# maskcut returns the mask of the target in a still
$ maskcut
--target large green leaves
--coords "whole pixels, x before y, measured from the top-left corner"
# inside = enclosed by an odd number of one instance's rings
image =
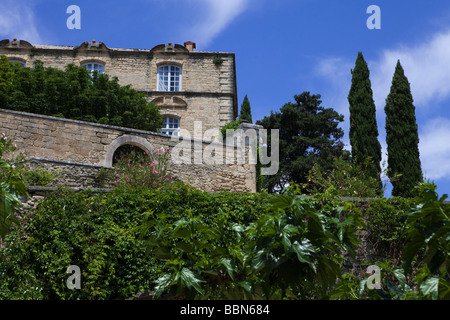
[[[424,182],[418,186],[418,198],[419,204],[409,212],[407,222],[407,228],[405,233],[408,239],[408,243],[404,247],[402,258],[404,263],[405,270],[409,271],[415,262],[421,267],[416,277],[420,285],[420,288],[424,296],[428,296],[434,299],[442,299],[449,296],[450,288],[449,274],[450,264],[450,205],[445,203],[447,196],[446,194],[439,198],[436,192],[436,186],[428,182]]]
[[[403,262],[404,260],[406,270],[409,270],[414,259],[419,254],[421,254],[431,273],[442,272],[448,272],[447,268],[450,264],[450,244],[448,240],[450,237],[450,205],[443,203],[447,197],[446,194],[439,199],[436,191],[436,186],[429,183],[422,183],[419,188],[420,195],[419,200],[419,205],[409,213],[407,221],[408,227],[406,232],[409,242],[404,246]]]
[[[344,215],[344,208],[339,208],[333,212],[316,209],[316,200],[300,195],[297,185],[287,189],[286,193],[274,196],[268,213],[255,222],[249,230],[248,237],[251,241],[247,250],[254,252],[253,264],[255,270],[262,271],[258,276],[262,278],[266,298],[272,298],[273,291],[269,287],[280,288],[282,293],[280,297],[291,294],[302,295],[306,287],[315,284],[319,287],[318,295],[323,295],[341,273],[342,251],[353,255],[354,249],[352,245],[356,245],[356,227],[361,225],[361,220],[357,215]]]
[[[4,154],[15,152],[15,147],[10,139],[3,134],[0,137],[0,237],[3,239],[10,231],[13,223],[20,225],[15,215],[15,208],[21,206],[21,196],[26,196],[28,193],[21,174],[20,163],[23,157],[17,156],[12,160],[8,161],[2,158]]]

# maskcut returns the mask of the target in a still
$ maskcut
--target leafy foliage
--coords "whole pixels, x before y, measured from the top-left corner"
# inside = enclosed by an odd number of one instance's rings
[[[3,134],[0,137],[0,238],[4,239],[6,235],[10,232],[12,224],[20,224],[15,214],[15,209],[21,206],[21,197],[29,195],[28,194],[22,174],[21,162],[24,158],[23,154],[16,156],[11,159],[12,156],[8,158],[16,149],[10,138]]]
[[[239,127],[241,123],[240,119],[238,119],[236,120],[226,124],[220,129],[221,133],[222,140],[223,139],[225,139],[227,135],[227,130],[235,130],[239,129]]]
[[[407,214],[416,203],[416,199],[401,198],[395,197],[386,199],[382,198],[372,200],[368,203],[368,207],[365,211],[366,228],[368,235],[366,238],[366,245],[370,249],[374,256],[381,257],[389,257],[395,266],[401,265],[401,256],[404,246],[408,240],[404,233],[406,229]]]
[[[30,186],[47,186],[51,184],[60,174],[61,173],[57,171],[55,172],[51,172],[47,169],[43,167],[38,167],[38,168],[27,170],[25,170],[23,174],[24,180],[25,183]]]
[[[159,150],[153,150],[151,154],[131,152],[131,153],[120,154],[114,166],[115,169],[114,174],[110,174],[108,178],[114,181],[114,186],[118,187],[139,188],[157,188],[171,183],[174,181],[174,177],[168,172],[168,161],[170,157],[170,150],[161,149]]]
[[[0,299],[125,299],[133,296],[140,291],[155,289],[154,281],[166,273],[163,262],[155,257],[156,253],[151,252],[146,257],[144,243],[139,240],[139,228],[143,223],[151,207],[155,221],[165,221],[169,224],[186,216],[189,211],[210,226],[219,215],[230,221],[238,221],[246,224],[264,212],[266,204],[262,195],[243,195],[238,197],[232,193],[209,194],[179,183],[174,183],[166,188],[159,190],[147,189],[115,188],[110,192],[97,194],[61,190],[50,194],[40,202],[36,210],[22,213],[23,229],[13,228],[0,249]],[[65,270],[71,265],[78,265],[81,270],[81,290],[69,290],[66,285],[66,281],[69,276]]]
[[[408,227],[405,231],[409,241],[404,247],[403,256],[403,260],[406,271],[409,271],[414,260],[419,256],[419,262],[422,268],[419,283],[422,291],[431,295],[433,299],[450,299],[450,205],[444,203],[448,196],[444,195],[439,198],[436,192],[436,186],[428,182],[424,182],[418,186],[419,198],[419,205],[409,213],[407,223]]]
[[[9,62],[5,56],[0,56],[0,108],[53,116],[63,117],[71,119],[121,126],[157,132],[162,126],[162,118],[156,105],[148,102],[143,94],[139,93],[129,85],[125,86],[120,86],[117,78],[111,78],[106,74],[100,74],[96,72],[92,75],[83,67],[79,67],[72,64],[66,66],[65,71],[43,66],[42,61],[35,61],[34,68],[23,68]]]
[[[339,122],[343,121],[343,116],[332,109],[321,107],[320,95],[311,95],[308,91],[301,94],[294,96],[295,102],[285,104],[279,112],[275,112],[256,123],[261,125],[268,130],[268,142],[273,141],[270,134],[271,129],[279,129],[280,169],[276,175],[266,176],[264,180],[264,188],[271,192],[282,191],[284,187],[290,183],[301,184],[307,183],[307,176],[313,165],[318,164],[326,171],[331,170],[333,159],[342,155],[343,144],[340,140],[343,136],[343,130],[338,128]],[[270,152],[271,147],[269,142],[268,148]]]
[[[448,214],[450,206],[444,202],[447,198],[447,194],[439,198],[436,192],[436,186],[428,181],[418,185],[418,197],[415,204],[400,217],[404,220],[402,229],[394,233],[402,239],[401,266],[398,262],[389,260],[377,261],[376,265],[381,267],[381,278],[382,282],[381,289],[367,291],[365,287],[367,279],[359,279],[351,275],[343,276],[334,290],[331,297],[341,299],[402,300],[450,300],[449,245],[450,234]],[[382,229],[372,231],[383,233]],[[403,199],[410,202],[410,199]]]
[[[192,215],[170,223],[148,219],[142,229],[142,237],[150,233],[147,239],[148,251],[156,254],[160,259],[164,260],[169,271],[158,279],[154,297],[159,297],[163,292],[188,298],[255,299],[278,299],[288,297],[323,297],[341,273],[342,251],[354,255],[357,244],[356,227],[361,226],[362,218],[353,212],[349,215],[344,214],[345,208],[338,208],[335,212],[316,210],[314,200],[300,196],[297,188],[292,188],[285,194],[270,198],[270,206],[265,214],[249,224],[236,223],[221,215],[212,225]]]
[[[357,197],[362,198],[369,197],[373,198],[379,196],[378,188],[379,180],[368,173],[367,168],[370,158],[367,158],[365,164],[358,164],[344,157],[334,158],[333,167],[329,172],[326,172],[321,168],[319,164],[314,165],[308,174],[308,181],[305,185],[306,192],[310,194],[314,194],[326,192],[341,197]]]
[[[23,229],[13,228],[0,248],[0,299],[127,299],[140,291],[153,291],[153,298],[187,299],[448,299],[448,206],[443,203],[444,197],[438,198],[431,187],[424,187],[418,206],[409,199],[384,199],[355,202],[341,199],[330,193],[319,194],[314,198],[301,195],[301,187],[291,186],[282,194],[239,194],[227,192],[212,194],[176,182],[158,189],[118,187],[106,193],[76,192],[62,190],[48,195],[35,209],[22,214]],[[358,233],[366,230],[368,239],[382,238],[378,243],[378,255],[387,257],[382,261],[368,261],[381,267],[382,288],[377,290],[366,289],[367,274],[345,274],[344,263],[350,257],[354,257],[360,243]],[[81,269],[81,290],[69,290],[66,285],[67,276],[66,270],[69,265],[78,265]],[[388,246],[394,243],[400,249],[392,254]],[[397,258],[403,253],[403,260],[388,261],[390,257]],[[410,214],[408,209],[412,204],[415,209]],[[410,259],[411,268],[405,269]]]

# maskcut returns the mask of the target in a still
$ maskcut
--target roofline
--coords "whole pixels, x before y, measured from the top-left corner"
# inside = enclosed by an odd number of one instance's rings
[[[31,44],[30,42],[31,47],[22,47],[25,49],[52,50],[61,50],[66,51],[73,50],[78,48],[87,42],[83,42],[80,46],[53,45],[39,44]],[[107,48],[112,51],[136,52],[143,52],[148,53],[156,48],[162,46],[159,44],[150,49],[126,48]],[[224,54],[228,55],[235,54],[231,52],[211,51],[191,51],[188,53],[197,54]],[[174,46],[186,48],[184,47],[186,46],[178,44],[174,44]],[[10,42],[10,39],[5,39],[0,42]],[[20,47],[16,47],[15,49],[20,49]],[[96,43],[101,43],[100,41]]]

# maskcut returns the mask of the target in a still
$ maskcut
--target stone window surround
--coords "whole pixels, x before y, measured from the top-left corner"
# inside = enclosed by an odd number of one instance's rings
[[[107,69],[106,68],[106,63],[104,61],[97,59],[85,59],[87,60],[83,60],[80,62],[80,66],[86,66],[88,64],[95,64],[102,65],[103,67],[103,73],[106,73]]]
[[[170,131],[176,134],[174,135],[176,136],[180,135],[179,134],[179,132],[178,132],[181,127],[181,117],[176,116],[171,114],[165,114],[163,115],[164,119],[164,127],[162,127],[161,131]],[[178,127],[176,128],[171,128],[167,127],[168,121],[170,122],[170,119],[175,120],[179,120],[177,121]]]
[[[156,80],[157,78],[156,85],[156,90],[159,92],[178,92],[182,91],[183,72],[184,68],[183,69],[183,64],[178,61],[168,60],[164,60],[166,61],[161,61],[156,64]],[[159,68],[166,66],[171,67],[175,67],[179,68],[179,73],[178,86],[177,90],[173,91],[169,90],[162,90],[159,86],[160,81],[159,79],[160,75]],[[170,74],[169,76],[169,81],[170,83]],[[170,84],[169,83],[169,88],[170,88]]]
[[[25,59],[17,57],[8,57],[9,62],[16,62],[21,64],[23,66],[21,67],[26,67],[26,65],[27,61]]]

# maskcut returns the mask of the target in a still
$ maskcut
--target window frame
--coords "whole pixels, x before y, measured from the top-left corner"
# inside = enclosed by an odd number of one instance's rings
[[[83,62],[81,66],[85,67],[91,75],[92,76],[96,70],[98,73],[99,74],[104,74],[106,69],[105,64],[97,61],[92,61],[88,62]],[[101,66],[102,68],[102,70],[95,69],[95,66]],[[93,68],[88,68],[88,65],[92,65]]]
[[[26,62],[23,61],[18,59],[10,59],[9,62],[12,63],[19,63],[21,66],[21,68],[25,68],[26,66]]]
[[[178,92],[182,91],[182,67],[178,65],[172,64],[163,64],[158,66],[157,71],[157,91],[164,92]],[[167,73],[165,72],[164,68],[168,68]],[[161,79],[161,76],[164,76],[164,79]]]
[[[180,126],[181,122],[179,118],[168,115],[164,117],[164,125],[161,129],[161,133],[166,135],[175,136],[179,136]],[[169,126],[173,126],[172,128]]]

